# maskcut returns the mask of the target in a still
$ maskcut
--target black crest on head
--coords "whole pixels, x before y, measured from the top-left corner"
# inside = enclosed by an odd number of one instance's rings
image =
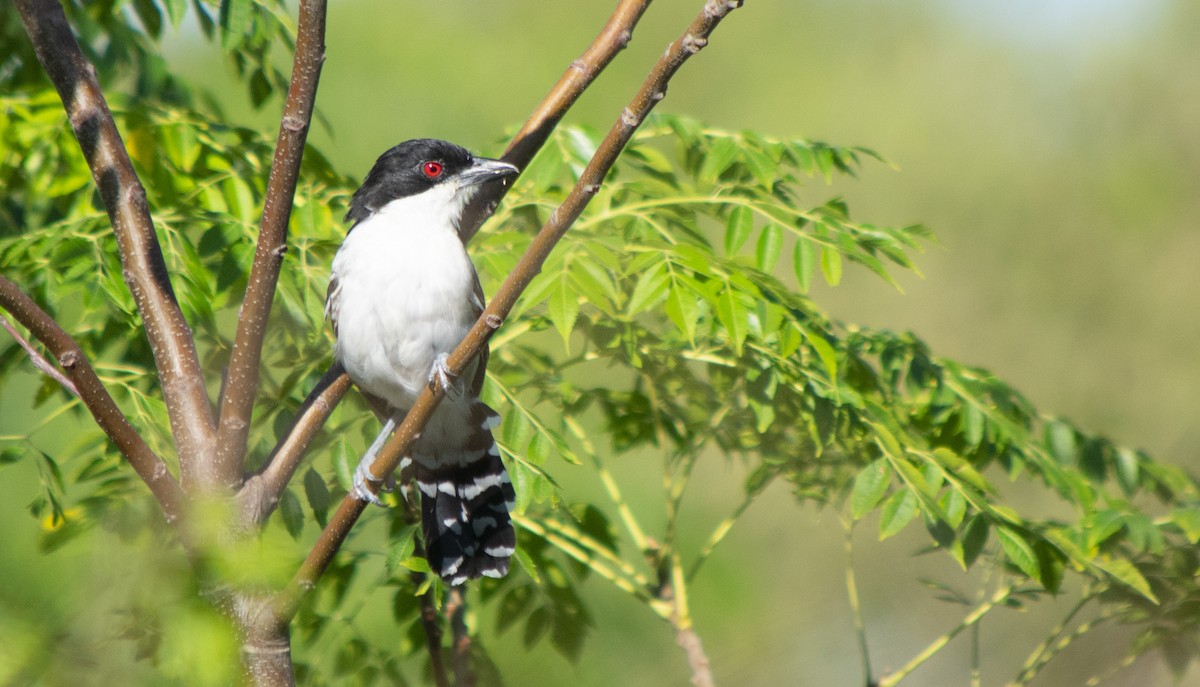
[[[413,139],[396,145],[380,156],[353,197],[346,218],[349,222],[358,223],[393,200],[420,193],[452,177],[471,166],[473,159],[469,151],[450,142],[434,139]]]

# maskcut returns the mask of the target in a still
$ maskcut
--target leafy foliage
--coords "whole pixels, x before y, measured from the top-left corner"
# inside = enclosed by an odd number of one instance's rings
[[[834,509],[851,522],[873,520],[883,540],[921,522],[931,543],[964,569],[985,565],[1003,573],[991,608],[1056,592],[1074,575],[1100,617],[1137,628],[1133,656],[1158,647],[1179,671],[1195,656],[1200,493],[1192,476],[1035,410],[1023,396],[987,372],[935,356],[917,336],[848,325],[831,318],[807,295],[816,278],[837,286],[850,262],[891,283],[894,270],[916,270],[912,256],[932,238],[924,226],[882,227],[856,221],[842,199],[825,197],[821,183],[879,157],[869,150],[716,130],[684,117],[658,116],[643,129],[494,340],[487,399],[506,415],[498,439],[518,490],[516,522],[522,531],[514,574],[480,586],[480,598],[495,610],[495,627],[473,620],[476,634],[520,632],[527,647],[544,640],[575,658],[604,618],[585,604],[580,587],[591,578],[615,585],[677,628],[689,618],[686,590],[744,511],[771,483],[785,482],[798,499]],[[193,11],[204,33],[225,47],[258,104],[282,83],[271,45],[292,40],[280,3],[236,0],[219,3],[144,0],[67,6],[104,80],[134,82],[111,106],[148,195],[178,297],[196,336],[211,393],[219,385],[252,252],[273,142],[258,132],[215,124],[213,114],[163,71],[153,48],[165,25]],[[0,35],[21,46],[0,63],[6,87],[0,101],[0,267],[47,308],[95,360],[102,378],[159,454],[172,456],[170,433],[138,315],[123,280],[114,240],[56,95],[41,83],[12,13],[0,14]],[[352,673],[400,684],[419,681],[426,643],[419,605],[425,593],[443,591],[415,550],[414,526],[399,509],[372,517],[387,531],[390,549],[360,534],[295,623],[299,679],[315,685]],[[251,440],[251,455],[264,459],[330,358],[322,305],[328,266],[342,233],[339,218],[354,184],[311,148],[305,156]],[[97,523],[111,527],[142,492],[98,429],[79,434],[63,455],[47,456],[24,437],[12,438],[0,462],[36,461],[43,485],[30,510],[50,522],[43,543],[51,549]],[[597,144],[590,131],[563,127],[535,159],[471,249],[488,292],[493,290],[576,179]],[[353,463],[376,427],[360,404],[339,407],[264,537],[293,559],[348,486]],[[677,516],[700,461],[739,461],[749,472],[737,506],[699,547],[681,541]],[[623,456],[660,457],[666,524],[653,531],[635,517],[609,466]],[[403,634],[397,647],[362,633],[353,619],[383,593]],[[1005,504],[1003,480],[1054,495],[1063,507],[1054,518],[1029,516]],[[554,478],[566,470],[587,470],[610,498],[597,504],[567,498]],[[47,423],[65,413],[85,417],[74,398],[47,382],[38,396]],[[0,373],[25,363],[22,350],[0,348]],[[1042,650],[1017,679],[1028,683],[1055,651]]]

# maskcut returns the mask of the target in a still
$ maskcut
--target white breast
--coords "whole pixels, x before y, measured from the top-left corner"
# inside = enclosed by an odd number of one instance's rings
[[[449,201],[454,189],[437,187],[425,193],[392,202],[355,226],[335,256],[332,272],[337,282],[337,341],[334,353],[354,382],[361,388],[400,409],[408,408],[426,383],[435,358],[454,349],[476,319],[473,308],[474,270],[448,214],[457,210]]]

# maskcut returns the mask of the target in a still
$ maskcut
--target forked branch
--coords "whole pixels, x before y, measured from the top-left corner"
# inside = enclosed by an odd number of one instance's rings
[[[447,364],[451,375],[461,374],[507,317],[517,299],[539,271],[555,245],[579,216],[600,188],[604,178],[634,133],[652,109],[665,95],[668,82],[685,61],[707,45],[709,35],[729,12],[741,6],[741,0],[718,1],[709,0],[681,37],[672,43],[651,71],[632,101],[623,111],[589,162],[576,185],[534,239],[529,248],[470,331],[449,357]],[[313,587],[365,508],[365,502],[348,495],[341,503],[281,599],[279,611],[283,617],[292,617],[302,592]],[[425,389],[378,455],[374,467],[377,475],[384,479],[393,472],[431,416],[444,394],[440,385],[434,384]]]
[[[106,433],[145,483],[158,501],[168,521],[175,522],[180,515],[183,505],[183,494],[161,458],[152,451],[119,408],[97,375],[77,343],[60,327],[56,321],[8,279],[0,275],[0,307],[7,311],[48,349],[69,379],[75,391],[102,430]]]
[[[247,479],[238,496],[243,525],[264,523],[277,504],[280,495],[292,478],[313,439],[323,426],[334,408],[350,387],[350,381],[340,364],[334,363],[318,382],[314,389],[298,410],[293,423],[274,450],[261,471]]]
[[[300,4],[296,44],[291,79],[279,130],[274,157],[269,175],[258,240],[236,333],[219,408],[219,434],[213,469],[223,484],[236,487],[240,482],[254,402],[258,389],[261,355],[268,321],[287,244],[288,227],[304,149],[312,115],[321,68],[325,58],[326,0],[303,0]]]
[[[152,349],[179,456],[183,481],[206,481],[207,476],[195,469],[211,451],[214,435],[214,420],[192,334],[175,298],[142,185],[137,175],[95,77],[94,68],[87,62],[57,0],[16,0],[16,5],[39,60],[60,95],[75,136],[88,163],[116,235],[124,276],[145,325],[146,335]]]

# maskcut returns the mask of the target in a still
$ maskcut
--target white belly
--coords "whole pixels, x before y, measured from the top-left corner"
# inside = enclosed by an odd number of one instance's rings
[[[333,261],[333,274],[338,283],[336,356],[354,382],[364,391],[379,397],[398,409],[408,409],[428,381],[431,367],[439,354],[448,353],[459,343],[476,319],[472,306],[475,274],[462,244],[452,227],[436,222],[396,222],[396,208],[388,207],[353,228]]]

